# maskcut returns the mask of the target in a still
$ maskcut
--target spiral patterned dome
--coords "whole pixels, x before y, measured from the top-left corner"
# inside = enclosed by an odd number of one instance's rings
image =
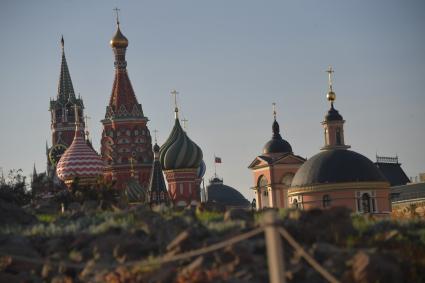
[[[200,166],[203,156],[201,148],[191,140],[181,126],[178,118],[176,118],[174,126],[166,142],[160,147],[159,157],[163,170],[184,169],[196,169]]]
[[[64,184],[70,184],[77,176],[82,184],[92,183],[99,177],[103,175],[104,164],[101,158],[86,142],[82,135],[81,131],[77,128],[74,139],[70,147],[67,149],[58,162],[56,171],[58,178],[66,183]]]

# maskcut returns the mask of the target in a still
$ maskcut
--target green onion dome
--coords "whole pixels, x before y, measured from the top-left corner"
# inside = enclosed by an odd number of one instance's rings
[[[181,126],[178,118],[176,118],[174,126],[168,138],[164,144],[160,147],[159,157],[163,170],[184,169],[195,169],[199,168],[203,158],[203,153],[199,146],[192,141],[187,135]]]

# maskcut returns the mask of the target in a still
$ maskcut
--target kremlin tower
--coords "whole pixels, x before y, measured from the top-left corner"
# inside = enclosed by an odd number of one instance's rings
[[[125,189],[128,181],[134,179],[131,178],[132,166],[134,166],[135,179],[144,188],[148,187],[153,158],[150,132],[147,127],[148,118],[144,116],[141,104],[139,104],[134,92],[126,69],[127,63],[125,59],[125,55],[128,44],[128,39],[121,33],[119,21],[117,15],[117,30],[110,42],[112,48],[115,56],[115,77],[109,104],[106,108],[106,112],[105,117],[102,121],[103,125],[103,129],[101,141],[101,155],[106,165],[105,172],[105,178],[108,180],[116,181],[115,187],[119,189]]]
[[[200,201],[200,184],[198,170],[201,164],[203,157],[203,153],[199,146],[190,139],[182,128],[179,121],[177,104],[176,103],[175,112],[175,124],[167,140],[161,147],[159,151],[159,159],[165,174],[168,184],[168,190],[172,202],[177,206],[197,205]],[[175,97],[178,93],[174,91],[172,93]]]
[[[51,114],[52,146],[49,148],[46,143],[47,167],[47,173],[52,178],[56,169],[56,166],[61,156],[71,144],[74,138],[75,128],[75,124],[78,119],[80,129],[84,130],[83,113],[84,105],[82,99],[75,96],[74,90],[64,51],[64,40],[62,36],[61,40],[62,54],[62,58],[58,89],[56,99],[50,100],[50,105],[49,110]],[[73,108],[75,104],[79,108],[76,113]],[[76,120],[76,115],[78,116]]]

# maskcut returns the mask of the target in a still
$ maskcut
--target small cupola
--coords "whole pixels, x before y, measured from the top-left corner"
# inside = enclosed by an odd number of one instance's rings
[[[290,144],[285,140],[284,140],[280,134],[280,128],[278,123],[276,119],[276,112],[275,103],[273,103],[273,118],[274,120],[272,126],[272,130],[273,134],[271,140],[270,140],[264,145],[263,150],[263,154],[284,153],[292,153],[292,148]]]

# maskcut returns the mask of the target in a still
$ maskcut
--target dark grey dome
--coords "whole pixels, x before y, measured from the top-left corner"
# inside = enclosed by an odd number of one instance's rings
[[[335,109],[332,101],[331,106],[331,107],[325,117],[325,121],[339,121],[343,120],[342,114],[341,116],[338,111],[338,110]]]
[[[387,181],[383,175],[373,162],[366,157],[356,152],[343,149],[331,149],[329,150],[325,150],[315,155],[306,161],[298,170],[293,179],[291,187],[301,187],[321,184],[349,182],[366,182]]]
[[[265,144],[263,148],[263,154],[276,153],[292,153],[292,148],[290,144],[285,140],[281,137],[280,132],[278,121],[274,120],[272,128],[273,132],[273,134],[272,139]]]
[[[222,180],[216,177],[212,179],[207,187],[207,196],[208,202],[215,202],[223,205],[230,206],[249,206],[250,202],[238,191],[230,186],[224,185]]]

